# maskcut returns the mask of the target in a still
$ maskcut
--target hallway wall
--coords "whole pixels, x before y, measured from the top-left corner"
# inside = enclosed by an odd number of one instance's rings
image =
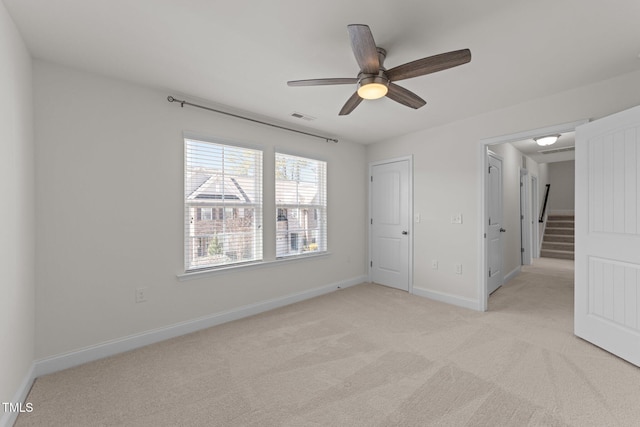
[[[548,167],[549,173],[549,181],[551,187],[548,210],[559,213],[574,211],[575,193],[575,161],[567,161],[550,163]]]

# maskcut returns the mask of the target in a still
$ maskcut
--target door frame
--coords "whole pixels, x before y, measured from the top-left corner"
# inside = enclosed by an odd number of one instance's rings
[[[480,140],[478,145],[477,158],[478,208],[478,221],[477,225],[478,229],[478,238],[477,242],[478,248],[478,307],[479,311],[487,311],[488,307],[487,276],[488,271],[487,266],[487,254],[488,248],[486,236],[487,213],[486,198],[486,184],[485,171],[488,167],[488,159],[486,152],[488,146],[506,143],[510,143],[550,134],[569,132],[575,131],[576,127],[589,121],[588,119],[582,119],[577,121],[541,128],[534,129],[512,134],[493,137]]]
[[[372,231],[371,222],[373,206],[372,205],[372,179],[373,167],[380,165],[404,161],[408,161],[408,204],[409,202],[408,213],[408,248],[408,292],[413,295],[413,252],[414,240],[413,235],[414,231],[413,222],[413,201],[414,197],[413,188],[413,155],[412,155],[370,162],[368,170],[368,217],[369,223],[367,224],[368,230],[368,260],[367,265],[368,277],[368,281],[372,282],[372,269],[370,260],[372,256]]]
[[[529,170],[520,167],[520,194],[521,218],[520,222],[521,244],[521,265],[528,265],[532,264],[532,235],[531,216],[530,187]]]
[[[531,193],[530,197],[531,201],[531,218],[532,236],[532,258],[538,258],[540,254],[539,235],[539,220],[538,216],[539,212],[539,194],[538,179],[537,175],[530,175],[530,185]]]

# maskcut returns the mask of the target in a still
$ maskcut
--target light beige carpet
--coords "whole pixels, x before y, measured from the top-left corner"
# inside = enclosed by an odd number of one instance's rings
[[[489,313],[480,313],[443,304],[374,284],[363,284],[294,305],[39,378],[28,397],[35,411],[19,415],[17,426],[500,426],[599,426],[640,426],[640,369],[572,336],[573,261],[541,259],[491,296]]]

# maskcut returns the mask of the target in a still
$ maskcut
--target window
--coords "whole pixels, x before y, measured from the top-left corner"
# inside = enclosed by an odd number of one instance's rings
[[[199,212],[200,210],[200,215],[199,219],[204,220],[212,220],[212,208],[198,208]]]
[[[294,255],[300,255],[327,251],[326,188],[326,162],[279,153],[276,153],[276,190],[276,207],[277,211],[276,234],[276,257],[281,258]]]
[[[184,188],[185,212],[185,271],[217,267],[262,260],[262,151],[217,143],[189,139],[185,139],[185,184]]]

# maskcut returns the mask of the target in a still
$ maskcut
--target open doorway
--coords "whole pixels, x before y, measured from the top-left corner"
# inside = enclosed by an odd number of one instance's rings
[[[480,305],[482,310],[488,310],[489,288],[489,277],[487,229],[490,204],[487,198],[487,179],[488,162],[487,149],[498,153],[510,162],[513,176],[509,177],[508,167],[505,167],[504,189],[505,211],[504,227],[506,230],[504,242],[505,246],[504,273],[505,282],[518,275],[523,264],[523,244],[528,245],[530,258],[534,258],[538,253],[545,228],[548,211],[543,214],[543,223],[530,224],[534,221],[540,221],[540,216],[532,211],[535,203],[530,203],[532,194],[536,193],[541,196],[540,186],[544,187],[548,178],[548,166],[539,167],[546,163],[535,161],[533,155],[524,153],[526,144],[535,144],[534,138],[550,135],[572,134],[577,126],[587,122],[586,120],[574,122],[487,139],[480,142],[478,155],[480,192],[480,236],[479,241],[480,251],[479,285]],[[530,216],[527,220],[531,226],[523,228],[523,197],[520,188],[521,184],[527,187],[524,196]],[[571,150],[567,149],[562,155],[571,157]],[[536,191],[531,187],[535,181]],[[523,238],[522,231],[526,233],[526,239]],[[548,156],[551,154],[540,154],[540,156]],[[562,148],[561,144],[553,148]]]

